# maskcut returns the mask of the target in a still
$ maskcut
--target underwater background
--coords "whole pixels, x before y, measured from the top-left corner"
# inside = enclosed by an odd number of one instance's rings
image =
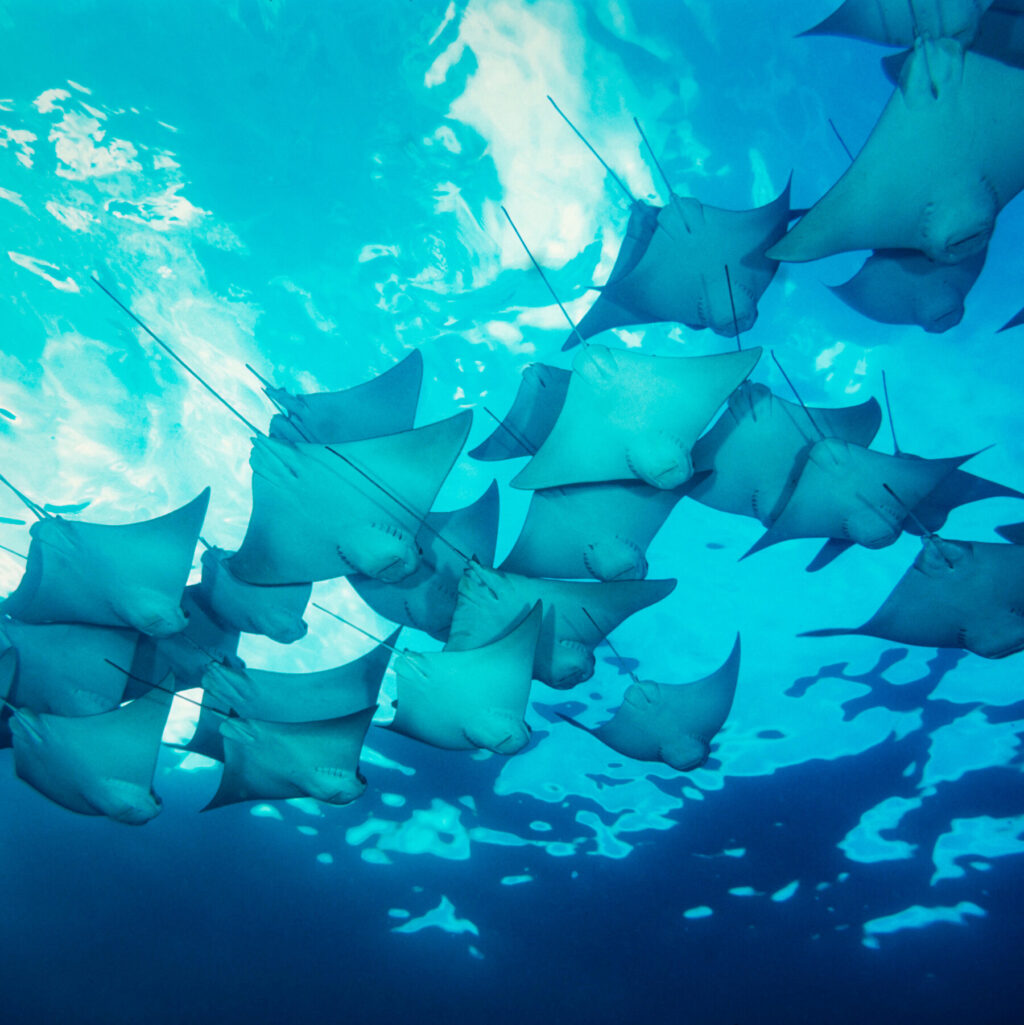
[[[629,678],[599,656],[596,677],[568,695],[533,685],[530,748],[511,759],[439,751],[375,728],[361,762],[370,790],[345,809],[303,801],[199,811],[218,786],[214,764],[167,746],[154,782],[165,808],[144,830],[68,814],[14,777],[9,750],[0,753],[0,871],[5,882],[0,1021],[12,1023],[259,1022],[680,1022],[724,1025],[901,1021],[1020,1022],[1024,820],[1020,752],[1024,705],[1019,656],[1000,661],[859,637],[797,638],[801,631],[867,619],[919,549],[912,535],[881,551],[855,549],[819,574],[803,572],[818,544],[792,541],[738,563],[760,526],[684,500],[648,550],[653,576],[679,578],[676,593],[618,628],[613,642],[645,678],[683,682],[711,672],[742,633],[743,661],[734,707],[709,765],[687,775],[618,757],[559,719],[556,710],[600,723],[620,702]],[[507,410],[524,366],[538,359],[568,367],[562,317],[501,213],[504,204],[577,318],[610,268],[630,210],[613,183],[546,102],[551,94],[641,199],[660,194],[631,120],[639,116],[677,193],[736,210],[769,202],[793,175],[793,206],[809,207],[847,166],[828,119],[856,150],[890,93],[875,47],[849,40],[794,37],[831,11],[828,0],[593,0],[341,0],[11,1],[0,4],[0,192],[7,301],[0,308],[0,470],[31,493],[105,523],[155,516],[213,485],[204,537],[229,549],[240,543],[250,508],[249,435],[89,283],[96,272],[252,421],[272,413],[246,363],[285,388],[338,389],[368,379],[418,347],[426,364],[418,424],[473,408],[472,448],[494,429],[483,409]],[[940,336],[865,320],[827,291],[858,268],[857,253],[780,269],[744,342],[775,350],[808,404],[845,405],[878,395],[886,371],[901,445],[929,457],[982,450],[971,471],[1022,489],[1020,330],[994,333],[1024,302],[1021,200],[1004,210],[962,324]],[[240,653],[251,665],[293,671],[327,667],[366,651],[371,642],[312,609],[309,636],[290,647],[246,635]],[[499,559],[515,540],[529,497],[504,486],[521,464],[477,463],[463,455],[436,504],[446,510],[472,502],[496,475],[503,487]],[[725,352],[729,340],[671,324],[618,331],[620,341],[658,355]],[[1003,498],[955,509],[945,534],[994,540],[993,526],[1022,518],[1019,505]],[[383,637],[389,630],[341,580],[317,585],[313,597]],[[194,709],[177,701],[165,739],[188,735]],[[0,589],[16,588],[24,563],[0,551]],[[0,543],[25,551],[27,527],[0,523]],[[781,374],[764,358],[753,376],[785,395]],[[403,644],[437,646],[408,630]],[[21,515],[12,495],[0,515]]]

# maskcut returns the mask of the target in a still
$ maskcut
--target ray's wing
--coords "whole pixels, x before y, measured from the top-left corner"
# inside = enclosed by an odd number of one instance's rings
[[[980,252],[988,243],[997,213],[1024,185],[1024,71],[962,49],[953,40],[920,40],[902,70],[898,86],[859,155],[835,185],[768,254],[775,259],[802,262],[856,249],[920,249],[931,259],[952,264]]]
[[[531,364],[524,369],[520,385],[510,410],[492,434],[469,453],[473,458],[486,461],[494,461],[533,455],[545,440],[555,422],[564,403],[571,375],[569,371],[544,364]]]
[[[580,337],[587,339],[610,328],[640,323],[636,318],[638,314],[615,300],[613,287],[633,271],[644,255],[657,228],[659,214],[662,208],[638,201],[631,208],[624,239],[607,282],[601,289],[601,294],[577,326],[577,331],[570,334],[563,345],[563,352],[579,344]]]
[[[914,507],[915,516],[928,531],[940,530],[952,510],[963,505],[992,498],[1009,498],[1024,499],[1024,493],[959,469],[944,478],[927,496]],[[920,527],[909,518],[905,521],[903,529],[910,533],[921,534]]]
[[[416,349],[394,366],[368,381],[341,391],[322,393],[291,394],[282,389],[266,388],[272,400],[286,410],[287,415],[278,415],[271,419],[269,436],[285,440],[335,444],[392,434],[412,429],[421,390],[423,364],[421,352]]]
[[[884,45],[910,47],[919,36],[955,39],[968,46],[978,30],[980,18],[992,0],[895,0],[846,0],[834,12],[818,24],[805,31],[800,35],[828,35],[857,38]]]

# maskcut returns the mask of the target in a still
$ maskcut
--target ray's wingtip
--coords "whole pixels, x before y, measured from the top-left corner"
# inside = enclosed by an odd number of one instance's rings
[[[1024,310],[1021,310],[1001,327],[997,329],[996,333],[1001,333],[1024,324]]]
[[[996,527],[995,532],[1005,540],[1013,544],[1024,544],[1024,522],[1006,524]]]
[[[732,672],[738,673],[741,657],[741,634],[737,630],[732,647],[721,667],[721,671]]]

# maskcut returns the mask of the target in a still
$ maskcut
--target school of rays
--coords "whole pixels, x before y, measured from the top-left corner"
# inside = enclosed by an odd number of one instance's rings
[[[210,546],[201,538],[210,490],[155,519],[111,526],[56,515],[17,482],[1,480],[33,517],[23,579],[0,606],[5,647],[0,656],[0,743],[12,747],[17,776],[68,810],[142,825],[162,809],[152,781],[172,699],[186,689],[202,688],[201,710],[188,749],[224,764],[219,787],[208,806],[304,798],[344,806],[367,790],[359,755],[370,727],[389,729],[434,747],[514,756],[532,741],[525,717],[533,684],[566,691],[593,677],[597,650],[624,620],[667,598],[677,581],[651,578],[647,549],[678,503],[690,500],[758,522],[765,531],[742,558],[787,540],[818,539],[822,546],[806,569],[823,572],[850,547],[886,548],[906,532],[919,536],[922,549],[876,613],[857,627],[822,627],[808,636],[855,633],[998,659],[1024,650],[1024,523],[998,526],[999,541],[939,536],[951,510],[969,502],[1024,494],[963,469],[972,453],[916,455],[900,449],[882,377],[893,451],[873,448],[883,409],[876,399],[844,408],[807,407],[796,392],[780,396],[752,378],[764,353],[742,344],[781,262],[817,260],[842,251],[872,251],[859,273],[832,291],[871,320],[943,332],[961,322],[966,297],[981,273],[999,212],[1024,188],[1024,2],[1019,0],[849,0],[808,34],[844,35],[906,50],[882,62],[896,86],[868,139],[833,188],[807,210],[791,210],[789,185],[766,206],[737,212],[678,195],[665,177],[666,205],[639,202],[593,149],[630,204],[629,222],[612,270],[585,317],[570,326],[571,367],[537,363],[525,368],[514,403],[490,436],[467,455],[477,461],[526,460],[511,485],[532,493],[520,534],[502,564],[495,566],[501,495],[496,481],[465,509],[434,510],[437,495],[458,466],[473,420],[472,410],[416,425],[424,362],[416,351],[379,376],[333,392],[297,393],[260,378],[275,412],[264,429],[214,394],[251,433],[252,503],[248,526],[236,552]],[[739,633],[720,667],[695,682],[640,680],[635,658],[609,659],[633,678],[619,709],[596,729],[570,722],[625,757],[689,772],[706,764],[732,706],[741,666]],[[314,583],[340,578],[396,630],[357,660],[315,673],[281,673],[247,666],[237,655],[241,633],[259,634],[285,645],[303,638]],[[695,357],[656,356],[618,346],[612,329],[656,322],[710,330],[726,340],[722,353]],[[390,665],[398,682],[392,720],[374,726],[382,681]],[[206,389],[213,391],[98,278],[94,283]],[[443,643],[441,650],[409,650],[399,644],[405,626]],[[636,123],[653,165],[662,174],[654,149]],[[556,111],[591,150],[581,132],[552,100]],[[199,550],[201,579],[187,584]],[[1024,324],[1023,309],[1002,330]]]

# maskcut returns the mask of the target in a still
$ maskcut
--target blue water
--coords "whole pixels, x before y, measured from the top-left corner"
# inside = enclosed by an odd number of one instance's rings
[[[534,685],[531,748],[508,761],[440,752],[373,729],[366,796],[348,808],[234,806],[199,816],[219,773],[168,748],[155,779],[165,810],[142,830],[76,816],[51,805],[12,775],[9,751],[0,755],[0,871],[6,883],[0,979],[4,1023],[269,1022],[691,1022],[700,1025],[884,1022],[1019,1022],[1024,824],[1019,737],[1024,721],[1019,657],[1000,662],[859,638],[797,639],[803,629],[859,622],[874,610],[918,550],[913,537],[881,552],[853,551],[821,574],[802,573],[817,545],[792,541],[737,564],[759,526],[683,502],[649,551],[653,575],[679,577],[677,592],[616,631],[616,647],[653,680],[690,681],[720,664],[739,629],[745,655],[735,706],[710,766],[687,776],[621,760],[557,719],[555,709],[601,722],[627,683],[610,666],[569,695]],[[477,0],[149,2],[70,0],[54,7],[16,0],[1,9],[0,190],[8,300],[0,310],[2,471],[55,506],[89,502],[83,516],[109,522],[155,515],[214,485],[205,536],[229,548],[241,541],[249,509],[248,436],[88,284],[98,272],[256,423],[271,412],[244,362],[289,388],[339,388],[362,381],[418,346],[427,365],[419,424],[474,408],[473,447],[493,429],[481,407],[506,410],[526,362],[559,362],[564,323],[499,213],[505,203],[577,317],[587,308],[586,286],[608,272],[629,210],[622,196],[545,101],[552,93],[640,197],[658,195],[630,119],[640,117],[678,191],[736,209],[767,202],[793,172],[794,206],[809,206],[846,167],[827,118],[859,147],[889,93],[873,47],[846,40],[792,38],[831,10],[830,2]],[[974,461],[972,471],[1024,489],[1019,428],[1020,332],[994,333],[1024,302],[1020,201],[1004,211],[962,325],[942,336],[871,323],[841,305],[822,285],[845,280],[860,264],[857,254],[779,271],[748,342],[777,350],[808,403],[843,405],[877,395],[886,370],[903,448],[932,457],[996,446]],[[289,648],[247,638],[241,653],[251,664],[287,671],[325,667],[361,653],[368,642],[310,611],[310,637]],[[647,352],[681,355],[722,351],[720,338],[661,324],[621,335]],[[1002,499],[956,510],[946,534],[989,539],[993,525],[1021,519],[1020,507]],[[496,466],[461,459],[437,506],[455,509],[482,493]],[[388,629],[339,581],[315,595],[381,634]],[[499,559],[519,530],[526,498],[504,487]],[[0,552],[0,588],[16,587],[22,564]],[[3,523],[0,544],[27,546],[26,527]],[[754,377],[781,391],[781,377],[763,361]],[[179,706],[171,727],[188,731],[188,707]]]

